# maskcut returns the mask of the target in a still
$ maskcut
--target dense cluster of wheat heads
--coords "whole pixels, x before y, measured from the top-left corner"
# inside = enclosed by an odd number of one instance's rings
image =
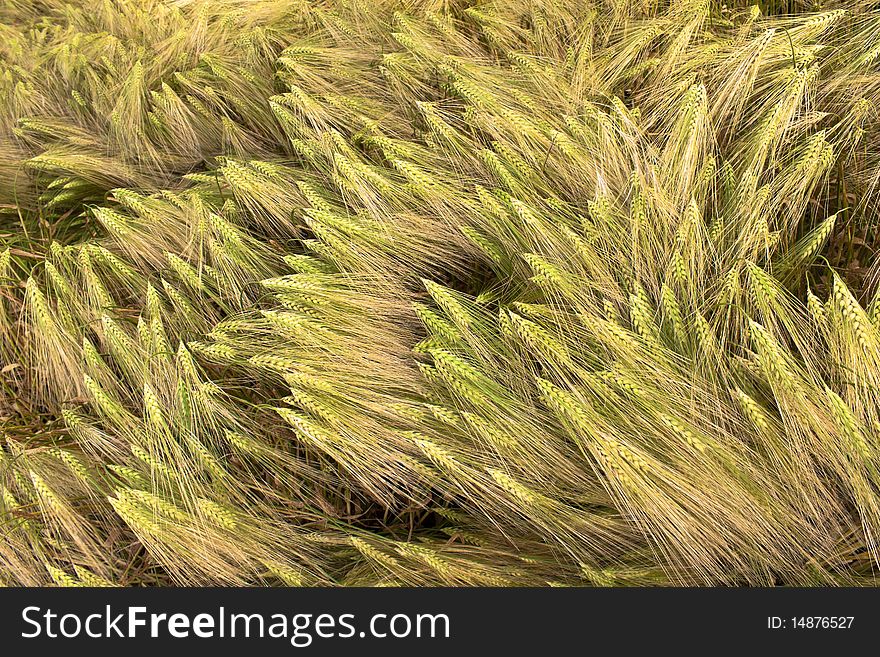
[[[15,585],[872,585],[880,559],[880,308],[872,265],[880,205],[880,11],[873,2],[722,4],[713,0],[345,0],[1,0],[0,22],[0,583]]]

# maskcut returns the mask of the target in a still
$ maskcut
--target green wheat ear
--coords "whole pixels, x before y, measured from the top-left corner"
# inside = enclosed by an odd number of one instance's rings
[[[281,0],[103,3],[4,3],[0,96],[0,583],[27,586],[260,585],[542,586],[875,584],[880,564],[877,431],[880,426],[880,301],[875,220],[880,203],[880,59],[875,18],[854,0],[834,0],[821,11],[801,2],[759,6],[565,1],[469,3],[302,3],[295,17]]]

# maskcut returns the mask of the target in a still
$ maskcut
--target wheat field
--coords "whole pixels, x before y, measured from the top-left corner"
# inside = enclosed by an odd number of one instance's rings
[[[453,586],[874,585],[880,563],[880,241],[880,7],[864,0],[742,2],[707,0],[1,0],[0,25],[0,584],[38,586]]]

